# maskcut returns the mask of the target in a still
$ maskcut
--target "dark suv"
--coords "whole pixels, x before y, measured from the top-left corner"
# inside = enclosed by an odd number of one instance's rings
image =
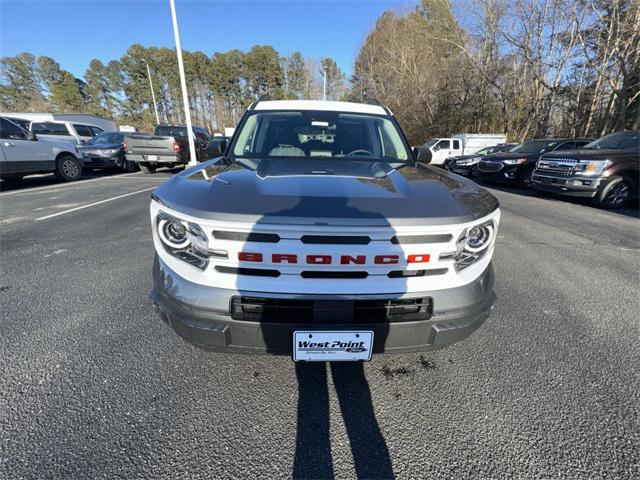
[[[556,193],[569,196],[593,198],[595,204],[603,208],[620,208],[633,196],[638,195],[640,168],[640,131],[634,130],[613,133],[588,144],[580,150],[543,154],[538,162],[531,179],[531,186],[537,190]]]
[[[541,154],[549,152],[565,150],[574,150],[588,144],[593,139],[537,139],[525,142],[507,152],[487,155],[478,162],[477,177],[481,179],[495,182],[516,184],[524,187],[530,184],[532,173]]]

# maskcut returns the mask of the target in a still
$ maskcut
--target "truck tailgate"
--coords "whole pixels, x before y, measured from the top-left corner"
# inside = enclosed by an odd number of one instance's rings
[[[174,137],[152,136],[128,136],[124,138],[127,145],[127,153],[135,155],[159,155],[157,156],[175,155],[173,146],[174,144]]]

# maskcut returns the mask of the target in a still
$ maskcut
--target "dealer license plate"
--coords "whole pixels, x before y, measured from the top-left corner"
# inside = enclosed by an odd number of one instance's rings
[[[295,331],[293,335],[293,361],[370,361],[373,343],[373,331]]]
[[[147,158],[147,160],[152,161],[157,161],[159,158],[159,156],[155,155],[148,155]]]

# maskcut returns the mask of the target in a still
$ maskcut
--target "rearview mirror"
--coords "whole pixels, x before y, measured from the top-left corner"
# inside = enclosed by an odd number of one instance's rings
[[[428,164],[431,162],[432,158],[432,153],[428,148],[422,147],[414,147],[414,156],[417,161],[423,163]]]
[[[209,157],[209,158],[213,158],[217,156],[223,155],[226,149],[227,145],[226,140],[222,139],[214,139],[209,142],[207,146],[206,151]]]

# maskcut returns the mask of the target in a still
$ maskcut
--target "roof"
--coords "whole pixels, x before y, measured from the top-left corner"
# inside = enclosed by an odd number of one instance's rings
[[[282,100],[278,101],[260,101],[254,105],[253,110],[305,110],[328,111],[333,111],[359,113],[387,115],[390,113],[382,106],[378,105],[335,101],[307,100]]]

